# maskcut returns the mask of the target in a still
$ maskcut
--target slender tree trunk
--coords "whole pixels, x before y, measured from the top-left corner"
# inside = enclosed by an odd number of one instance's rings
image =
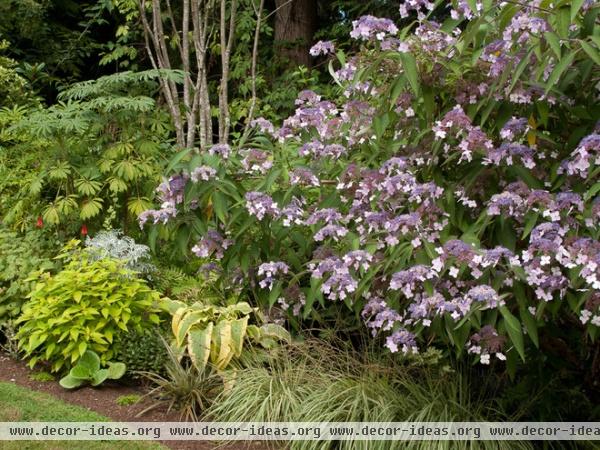
[[[228,85],[230,73],[230,61],[235,31],[235,21],[237,9],[237,0],[230,1],[229,18],[229,25],[227,25],[227,9],[226,0],[221,0],[220,36],[222,69],[220,86],[219,91],[219,143],[226,143],[229,136],[230,124],[230,120],[228,96]]]
[[[317,25],[317,0],[275,0],[276,5],[274,42],[276,55],[280,63],[292,66],[290,67],[303,65],[309,67],[311,63],[309,52]]]
[[[256,24],[253,44],[251,68],[251,100],[248,114],[243,134],[245,139],[250,129],[250,125],[254,117],[257,100],[257,90],[256,86],[257,76],[258,50],[262,18],[265,0],[259,0],[258,8],[255,7],[253,2],[253,6],[256,16]]]

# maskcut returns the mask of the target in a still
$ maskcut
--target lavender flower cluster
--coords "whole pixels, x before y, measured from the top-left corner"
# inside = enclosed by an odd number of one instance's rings
[[[177,206],[183,202],[184,198],[184,193],[185,187],[190,176],[186,174],[171,176],[168,180],[162,182],[157,189],[158,197],[161,203],[160,209],[156,210],[147,210],[141,213],[138,218],[140,227],[143,227],[147,221],[152,220],[153,224],[161,223],[165,224],[171,219],[177,216],[178,213]]]
[[[352,22],[353,30],[349,33],[351,38],[365,40],[371,40],[375,39],[382,42],[387,35],[396,35],[399,30],[392,20],[385,18],[379,18],[368,15],[367,16],[363,16]]]
[[[198,257],[203,258],[207,258],[212,257],[218,260],[222,259],[224,255],[224,251],[233,244],[233,240],[224,238],[217,230],[209,230],[196,245],[192,247],[191,251]]]
[[[315,56],[332,54],[335,52],[334,45],[331,41],[319,41],[314,45],[313,45],[309,51],[310,55]]]

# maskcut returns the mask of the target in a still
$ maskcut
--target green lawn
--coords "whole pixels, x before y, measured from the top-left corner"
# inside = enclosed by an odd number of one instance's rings
[[[11,383],[0,382],[0,422],[29,421],[110,421],[110,419],[106,417],[78,406],[65,403],[47,394],[33,391],[17,386]],[[19,441],[12,442],[0,441],[0,449],[5,450],[43,449],[69,450],[92,449],[121,449],[125,450],[148,449],[158,450],[167,448],[156,443],[148,442],[120,441],[49,441],[45,442]]]

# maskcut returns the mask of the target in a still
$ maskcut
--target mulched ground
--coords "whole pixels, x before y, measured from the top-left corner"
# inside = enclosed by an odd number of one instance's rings
[[[0,352],[0,381],[12,382],[33,390],[47,393],[68,403],[74,404],[99,413],[115,421],[124,422],[174,422],[181,421],[179,413],[158,408],[152,410],[139,417],[135,416],[153,403],[149,399],[137,404],[129,406],[119,406],[116,401],[118,397],[135,394],[140,395],[144,394],[143,388],[139,386],[127,386],[106,383],[100,388],[85,387],[75,390],[67,390],[63,388],[56,382],[43,382],[31,380],[30,376],[33,372],[26,366],[24,362],[15,360]],[[203,441],[165,441],[161,443],[170,448],[178,450],[211,450],[215,449],[230,450],[267,450],[267,446],[260,442],[241,442],[225,445]]]

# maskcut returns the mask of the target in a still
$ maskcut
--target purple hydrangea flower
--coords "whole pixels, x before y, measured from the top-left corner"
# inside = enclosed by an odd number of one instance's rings
[[[365,251],[361,250],[355,250],[357,251],[352,251],[343,256],[343,261],[347,268],[353,268],[354,270],[358,270],[361,268],[366,271],[370,266],[371,261],[373,260],[373,256],[369,253]]]
[[[417,12],[418,18],[421,20],[425,18],[425,12],[433,10],[435,5],[433,1],[427,0],[403,0],[399,7],[401,17],[404,18],[408,17],[411,11]]]
[[[314,186],[316,187],[320,186],[319,180],[310,169],[304,168],[295,168],[290,174],[290,183],[294,185]]]
[[[332,238],[336,241],[339,241],[340,238],[345,236],[348,232],[348,229],[342,226],[333,224],[329,224],[320,229],[314,236],[314,240],[318,242],[323,240],[327,238]]]
[[[269,195],[259,192],[254,191],[246,193],[245,197],[247,210],[252,215],[256,216],[261,221],[266,215],[275,218],[279,217],[281,212],[278,207],[278,206]]]
[[[208,153],[211,155],[218,155],[222,157],[224,159],[228,159],[230,155],[231,151],[230,145],[226,144],[217,144],[208,149]]]
[[[347,271],[337,271],[331,274],[331,276],[322,284],[321,289],[322,292],[327,295],[330,300],[345,300],[349,295],[355,291],[358,286],[357,282]]]
[[[383,18],[379,18],[368,15],[359,18],[359,19],[352,22],[353,28],[350,34],[351,37],[355,39],[367,40],[371,40],[375,39],[381,42],[388,35],[395,35],[398,33],[398,29],[391,19]]]
[[[519,137],[520,137],[529,130],[528,120],[525,118],[517,118],[513,117],[507,121],[503,127],[500,132],[500,137],[505,140],[513,142]]]
[[[312,56],[324,55],[333,54],[335,51],[333,43],[330,41],[319,41],[314,45],[312,46],[309,52]]]
[[[272,166],[273,162],[269,154],[263,151],[256,149],[250,149],[244,151],[244,157],[241,162],[243,168],[248,172],[257,172],[263,174],[267,172]]]
[[[217,171],[213,168],[208,166],[199,166],[195,168],[191,171],[190,176],[191,181],[196,183],[200,181],[208,181],[216,177]]]
[[[588,177],[589,170],[592,165],[600,166],[600,134],[590,134],[581,140],[581,141],[571,155],[570,159],[566,163],[566,172],[570,175],[577,175],[583,178]]]
[[[174,207],[165,207],[158,210],[147,210],[142,212],[138,217],[139,224],[141,229],[145,225],[148,220],[152,220],[152,224],[156,224],[160,223],[165,224],[172,218],[176,217],[178,210]]]
[[[397,272],[392,275],[389,287],[392,290],[401,290],[407,298],[412,298],[414,295],[414,291],[417,286],[422,287],[425,281],[434,278],[435,274],[430,268],[424,265],[415,265],[408,269]]]
[[[467,292],[466,297],[469,301],[473,301],[477,302],[484,303],[486,308],[495,308],[503,304],[503,301],[499,297],[497,292],[491,287],[483,284],[484,285],[479,285],[472,288]]]
[[[279,274],[287,274],[290,268],[283,262],[275,262],[271,261],[271,262],[261,264],[258,269],[258,276],[263,278],[259,283],[260,287],[264,289],[268,287],[271,291],[276,280],[275,276]]]
[[[418,349],[416,343],[416,336],[405,329],[401,328],[393,333],[387,337],[385,346],[394,354],[400,350],[403,354],[414,353],[418,353]]]
[[[308,218],[305,223],[308,225],[314,225],[321,221],[327,224],[338,222],[342,220],[342,216],[337,209],[333,208],[326,208],[322,209],[319,209],[313,212]]]
[[[297,225],[301,225],[305,223],[303,219],[305,215],[305,212],[303,208],[304,204],[304,201],[295,197],[294,197],[287,206],[284,207],[281,211],[281,216],[284,227],[289,227],[293,224]]]
[[[199,257],[206,258],[214,255],[215,259],[222,259],[224,255],[224,251],[233,244],[232,240],[223,238],[223,237],[217,230],[209,230],[195,246],[191,249],[194,254]]]
[[[255,119],[250,122],[250,127],[254,128],[258,128],[261,132],[273,136],[275,135],[275,128],[273,124],[265,118],[260,117],[256,119]]]

